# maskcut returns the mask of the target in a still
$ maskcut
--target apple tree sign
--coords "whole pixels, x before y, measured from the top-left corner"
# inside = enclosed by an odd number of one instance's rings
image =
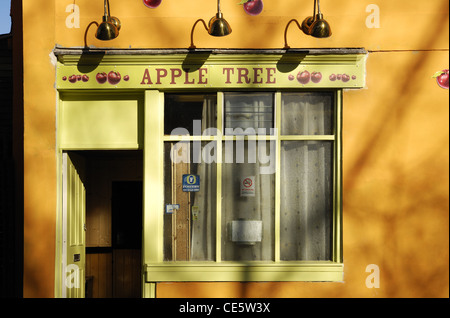
[[[242,55],[242,64],[237,56],[233,56],[233,64],[229,60],[229,56],[222,56],[224,62],[204,60],[201,65],[190,65],[185,63],[184,58],[167,58],[171,63],[165,63],[161,62],[162,57],[153,61],[154,55],[149,57],[148,63],[143,63],[144,58],[136,59],[137,63],[133,64],[133,57],[122,56],[124,63],[105,63],[90,67],[79,68],[77,64],[65,64],[58,62],[56,86],[60,90],[83,89],[155,89],[198,88],[207,89],[247,88],[257,89],[284,88],[361,88],[365,86],[365,53],[348,56],[320,56],[304,57],[299,61],[280,63],[280,57],[274,57],[270,55],[255,56],[254,60]],[[267,57],[261,63],[261,56]],[[336,63],[329,62],[336,58]],[[106,54],[102,60],[107,61]],[[89,71],[80,72],[81,69]]]

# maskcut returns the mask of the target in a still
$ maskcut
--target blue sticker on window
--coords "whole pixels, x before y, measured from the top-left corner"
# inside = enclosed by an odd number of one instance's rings
[[[182,187],[182,191],[185,192],[196,192],[200,191],[200,176],[198,175],[185,174],[184,176],[183,174]]]

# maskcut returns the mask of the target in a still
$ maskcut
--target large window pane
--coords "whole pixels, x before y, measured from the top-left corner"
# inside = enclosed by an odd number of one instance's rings
[[[328,92],[324,92],[322,93],[294,93],[282,94],[281,117],[281,135],[330,135],[334,134],[334,111],[333,94]]]
[[[164,260],[169,261],[215,261],[216,213],[216,185],[215,142],[204,143],[196,142],[165,142],[165,148],[164,175],[165,183],[164,239]]]
[[[333,159],[333,143],[326,141],[282,141],[281,146],[281,194],[280,237],[281,241],[280,252],[281,260],[331,260],[331,241],[333,206]]]
[[[196,94],[165,94],[164,128],[165,135],[197,135],[208,134],[213,135],[215,134],[214,130],[205,132],[206,128],[217,128],[217,112],[216,110],[217,98],[215,94],[208,95]]]
[[[274,142],[270,148],[270,142],[258,142],[247,141],[241,145],[235,142],[230,147],[224,146],[224,162],[222,166],[222,259],[226,261],[239,261],[274,260],[274,212],[275,174],[268,169],[271,164],[275,165],[274,160],[275,156]],[[239,157],[245,158],[244,162],[238,163]],[[230,155],[230,149],[235,151]]]
[[[250,135],[258,134],[258,129],[265,129],[264,134],[270,134],[270,128],[273,128],[273,110],[274,98],[272,93],[225,93],[225,135]]]

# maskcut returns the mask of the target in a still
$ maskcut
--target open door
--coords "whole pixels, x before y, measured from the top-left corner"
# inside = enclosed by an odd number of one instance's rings
[[[84,161],[82,157],[71,153],[63,153],[63,181],[62,188],[63,218],[63,280],[62,296],[68,298],[85,298],[85,225],[86,193],[84,183]]]

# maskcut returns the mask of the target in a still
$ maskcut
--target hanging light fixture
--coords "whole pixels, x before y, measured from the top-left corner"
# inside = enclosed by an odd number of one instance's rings
[[[320,0],[314,0],[314,9],[313,16],[310,16],[304,19],[300,26],[299,22],[295,19],[290,20],[286,26],[284,35],[285,43],[285,48],[289,48],[287,41],[287,32],[289,25],[293,22],[297,23],[298,28],[302,30],[305,34],[310,35],[317,38],[325,38],[330,37],[332,33],[331,28],[328,22],[324,19],[320,9]],[[317,13],[315,12],[317,7]]]
[[[211,18],[208,24],[202,19],[198,19],[194,24],[191,31],[191,43],[190,48],[196,48],[193,42],[193,38],[194,30],[198,22],[202,22],[205,28],[210,35],[218,37],[226,36],[230,34],[232,30],[229,24],[223,17],[220,6],[220,0],[218,0],[217,8],[217,12],[215,16]]]
[[[121,24],[119,19],[110,15],[110,11],[109,0],[104,0],[104,15],[102,21],[102,23],[98,26],[96,34],[96,38],[104,41],[111,40],[115,38],[119,35],[119,31],[121,27]]]
[[[313,17],[309,17],[304,20],[302,24],[302,29],[306,35],[310,35],[314,37],[321,38],[325,38],[330,37],[332,33],[329,23],[324,19],[320,9],[320,0],[315,0],[314,5],[314,13]],[[318,11],[316,15],[316,2],[317,4],[317,9]]]
[[[209,28],[208,32],[210,35],[219,37],[221,36],[225,36],[231,33],[232,31],[230,26],[226,20],[223,17],[220,6],[220,0],[218,0],[218,11],[215,17],[211,18],[209,22]]]

